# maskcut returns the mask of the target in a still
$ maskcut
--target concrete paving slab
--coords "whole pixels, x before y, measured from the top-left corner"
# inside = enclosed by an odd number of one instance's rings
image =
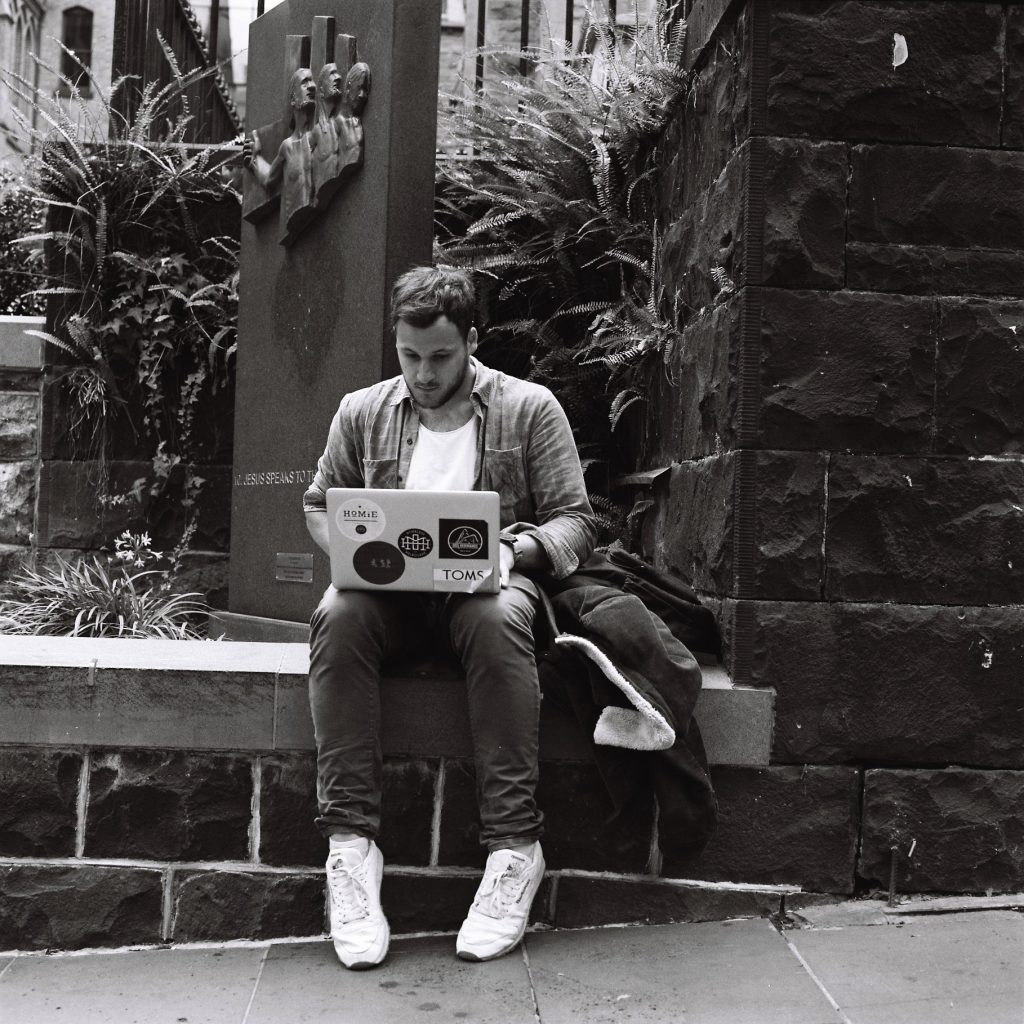
[[[990,911],[902,919],[885,927],[790,932],[787,936],[835,1001],[855,1024],[965,1024],[972,1021],[988,1024],[1020,1024],[1024,1017],[1024,916],[1011,911]]]
[[[0,976],[0,1019],[6,1024],[175,1024],[184,1020],[191,1024],[237,1024],[242,1020],[256,981],[264,950],[257,948],[207,950],[160,950],[78,956],[20,957]]]
[[[349,972],[338,963],[331,944],[325,941],[271,947],[245,1024],[313,1024],[318,1021],[336,1024],[406,1024],[415,1021],[464,1021],[468,1024],[537,1024],[528,974],[520,951],[486,964],[465,963],[454,956],[454,936],[392,941],[386,962],[373,971]]]
[[[595,1024],[637,1022],[644,1024],[833,1024],[841,1019],[770,923],[760,920],[532,934],[526,940],[540,1020],[545,1024]]]

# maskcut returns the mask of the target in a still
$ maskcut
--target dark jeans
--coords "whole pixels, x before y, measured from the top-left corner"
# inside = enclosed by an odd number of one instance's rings
[[[311,621],[309,692],[317,749],[319,827],[322,832],[349,831],[375,839],[379,831],[382,770],[379,679],[381,664],[389,658],[427,648],[436,634],[449,641],[465,671],[481,824],[481,843],[492,850],[529,842],[542,834],[542,816],[533,800],[538,774],[538,729],[540,697],[532,627],[539,597],[532,581],[514,572],[509,586],[495,595],[450,595],[446,598],[394,592],[339,591],[329,586]]]

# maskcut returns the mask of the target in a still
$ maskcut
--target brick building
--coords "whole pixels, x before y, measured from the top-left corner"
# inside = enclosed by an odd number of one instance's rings
[[[115,7],[114,3],[74,0],[1,0],[0,5],[0,65],[34,86],[41,95],[53,97],[66,94],[67,90],[60,82],[57,71],[73,78],[80,74],[80,69],[61,48],[61,43],[76,53],[92,70],[100,83],[110,83],[114,40]],[[0,162],[16,159],[24,154],[27,145],[11,112],[16,109],[31,121],[37,116],[30,101],[5,85],[0,88]],[[88,103],[94,113],[99,113],[100,103],[94,98]],[[80,86],[85,97],[93,90],[83,81]],[[39,57],[39,66],[33,59],[33,54]]]

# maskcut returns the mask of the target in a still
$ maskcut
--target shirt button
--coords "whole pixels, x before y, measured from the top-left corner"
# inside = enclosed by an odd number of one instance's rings
[[[413,443],[412,438],[406,438],[406,443],[407,445],[411,445]]]

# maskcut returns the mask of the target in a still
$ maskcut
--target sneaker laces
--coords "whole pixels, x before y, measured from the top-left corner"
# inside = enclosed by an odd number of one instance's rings
[[[348,868],[340,859],[332,864],[328,872],[328,887],[333,906],[337,909],[340,923],[347,923],[369,917],[368,897],[359,879],[353,877],[353,869]]]
[[[507,915],[510,906],[520,900],[528,883],[527,870],[529,861],[521,855],[502,852],[489,857],[483,878],[474,901],[473,908],[488,917],[499,919]]]

